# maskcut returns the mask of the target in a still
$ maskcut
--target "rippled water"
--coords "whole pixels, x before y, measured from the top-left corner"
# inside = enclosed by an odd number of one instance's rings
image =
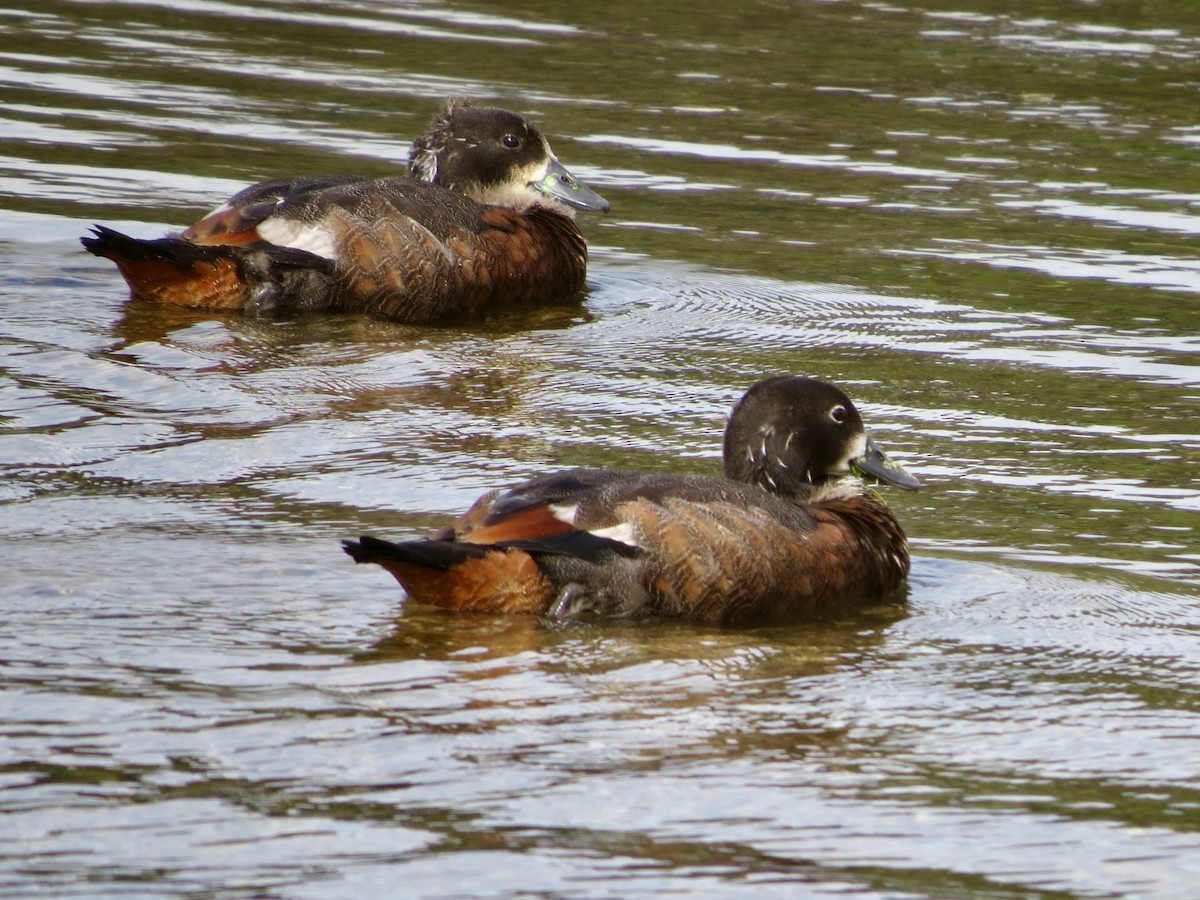
[[[1200,478],[1200,292],[1197,83],[1200,12],[1192,3],[802,2],[782,3],[460,5],[288,0],[271,3],[25,1],[0,11],[0,561],[0,893],[10,896],[359,896],[373,890],[414,897],[1195,897],[1200,879]],[[777,370],[809,373],[846,384],[880,441],[928,485],[918,494],[887,493],[916,551],[908,602],[813,626],[722,631],[670,624],[559,624],[405,608],[391,578],[347,561],[337,540],[365,531],[405,537],[432,528],[490,486],[570,463],[713,472],[725,412],[749,382]],[[612,215],[582,219],[594,260],[582,305],[514,312],[467,329],[422,329],[348,317],[265,320],[130,305],[113,266],[83,253],[76,239],[95,220],[148,236],[185,224],[245,183],[289,172],[390,173],[406,159],[407,143],[446,95],[465,95],[536,115],[565,163],[613,201]]]

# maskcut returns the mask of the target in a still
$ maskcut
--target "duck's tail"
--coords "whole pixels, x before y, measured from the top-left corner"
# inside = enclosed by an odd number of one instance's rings
[[[245,253],[239,248],[220,246],[201,246],[180,238],[171,237],[152,240],[140,240],[98,224],[92,228],[94,237],[81,237],[81,243],[90,253],[114,261],[128,284],[133,298],[180,306],[215,308],[243,308],[247,300],[247,287],[238,256]]]
[[[113,260],[128,284],[133,298],[184,307],[234,309],[261,313],[275,310],[291,297],[301,294],[319,296],[330,271],[330,261],[303,251],[264,245],[198,244],[179,236],[148,240],[137,239],[101,225],[95,225],[92,236],[81,237],[81,244],[92,254]],[[302,280],[304,291],[297,289]]]
[[[552,598],[552,586],[531,556],[522,550],[454,541],[424,540],[395,543],[363,535],[358,541],[343,541],[343,549],[358,563],[375,563],[391,573],[413,600],[452,609],[470,609],[489,612],[541,614],[545,612]]]

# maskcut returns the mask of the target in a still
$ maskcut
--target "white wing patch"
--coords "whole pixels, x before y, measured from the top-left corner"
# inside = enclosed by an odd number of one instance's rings
[[[262,238],[276,245],[305,251],[332,261],[337,261],[337,253],[332,234],[321,226],[309,225],[296,220],[272,216],[257,224],[257,232]]]
[[[579,509],[578,504],[568,505],[549,504],[548,508],[557,520],[573,526]]]
[[[589,532],[594,536],[618,542],[633,547],[640,547],[637,542],[632,523],[628,522],[623,522],[613,526],[601,529],[594,529]]]
[[[862,433],[856,437],[843,458],[830,468],[830,473],[839,474],[847,473],[851,471],[850,462],[864,455],[866,451],[866,434]]]
[[[632,523],[628,522],[622,522],[616,525],[605,528],[588,530],[588,533],[600,538],[611,540],[633,547],[639,547]],[[579,510],[578,504],[567,505],[549,504],[548,508],[556,519],[570,525],[575,526]]]

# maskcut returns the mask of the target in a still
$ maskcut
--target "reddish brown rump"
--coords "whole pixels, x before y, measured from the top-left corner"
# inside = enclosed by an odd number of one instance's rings
[[[494,549],[478,555],[467,555],[445,568],[405,558],[406,545],[365,538],[359,544],[347,543],[347,549],[357,562],[374,562],[391,573],[414,601],[452,609],[514,614],[544,614],[549,607],[553,594],[553,586],[529,554],[517,549]]]
[[[115,260],[123,276],[130,286],[131,294],[134,298],[188,307],[217,308],[239,308],[244,304],[245,285],[241,282],[237,265],[228,259],[213,263],[195,262],[191,268],[185,269],[168,262]]]
[[[246,288],[238,261],[213,250],[202,250],[189,242],[178,238],[169,238],[147,241],[135,239],[107,228],[96,227],[96,237],[83,239],[84,246],[94,254],[114,261],[129,285],[132,297],[179,306],[213,308],[240,308],[245,302]]]

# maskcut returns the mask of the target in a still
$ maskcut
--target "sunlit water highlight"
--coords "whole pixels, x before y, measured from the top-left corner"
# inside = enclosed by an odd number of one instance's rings
[[[941,9],[853,3],[681,11],[634,4],[506,9],[365,4],[48,3],[3,13],[0,134],[0,527],[6,575],[0,582],[0,892],[12,896],[357,896],[376,890],[422,897],[1193,897],[1200,878],[1198,405],[1194,59],[1200,15],[1183,1],[1149,12],[1049,1],[1015,16],[967,2]],[[551,623],[409,609],[386,574],[353,568],[336,542],[359,532],[422,534],[493,486],[573,463],[712,473],[727,409],[753,379],[799,370],[845,384],[881,443],[927,483],[917,495],[885,494],[911,535],[916,558],[906,601],[803,627],[716,631],[662,623]],[[589,294],[581,304],[508,312],[478,326],[423,330],[349,317],[271,321],[127,305],[117,273],[75,243],[93,220],[148,237],[182,225],[250,181],[290,172],[390,172],[442,96],[468,96],[537,114],[563,161],[614,201],[612,216],[581,220],[592,247]]]

